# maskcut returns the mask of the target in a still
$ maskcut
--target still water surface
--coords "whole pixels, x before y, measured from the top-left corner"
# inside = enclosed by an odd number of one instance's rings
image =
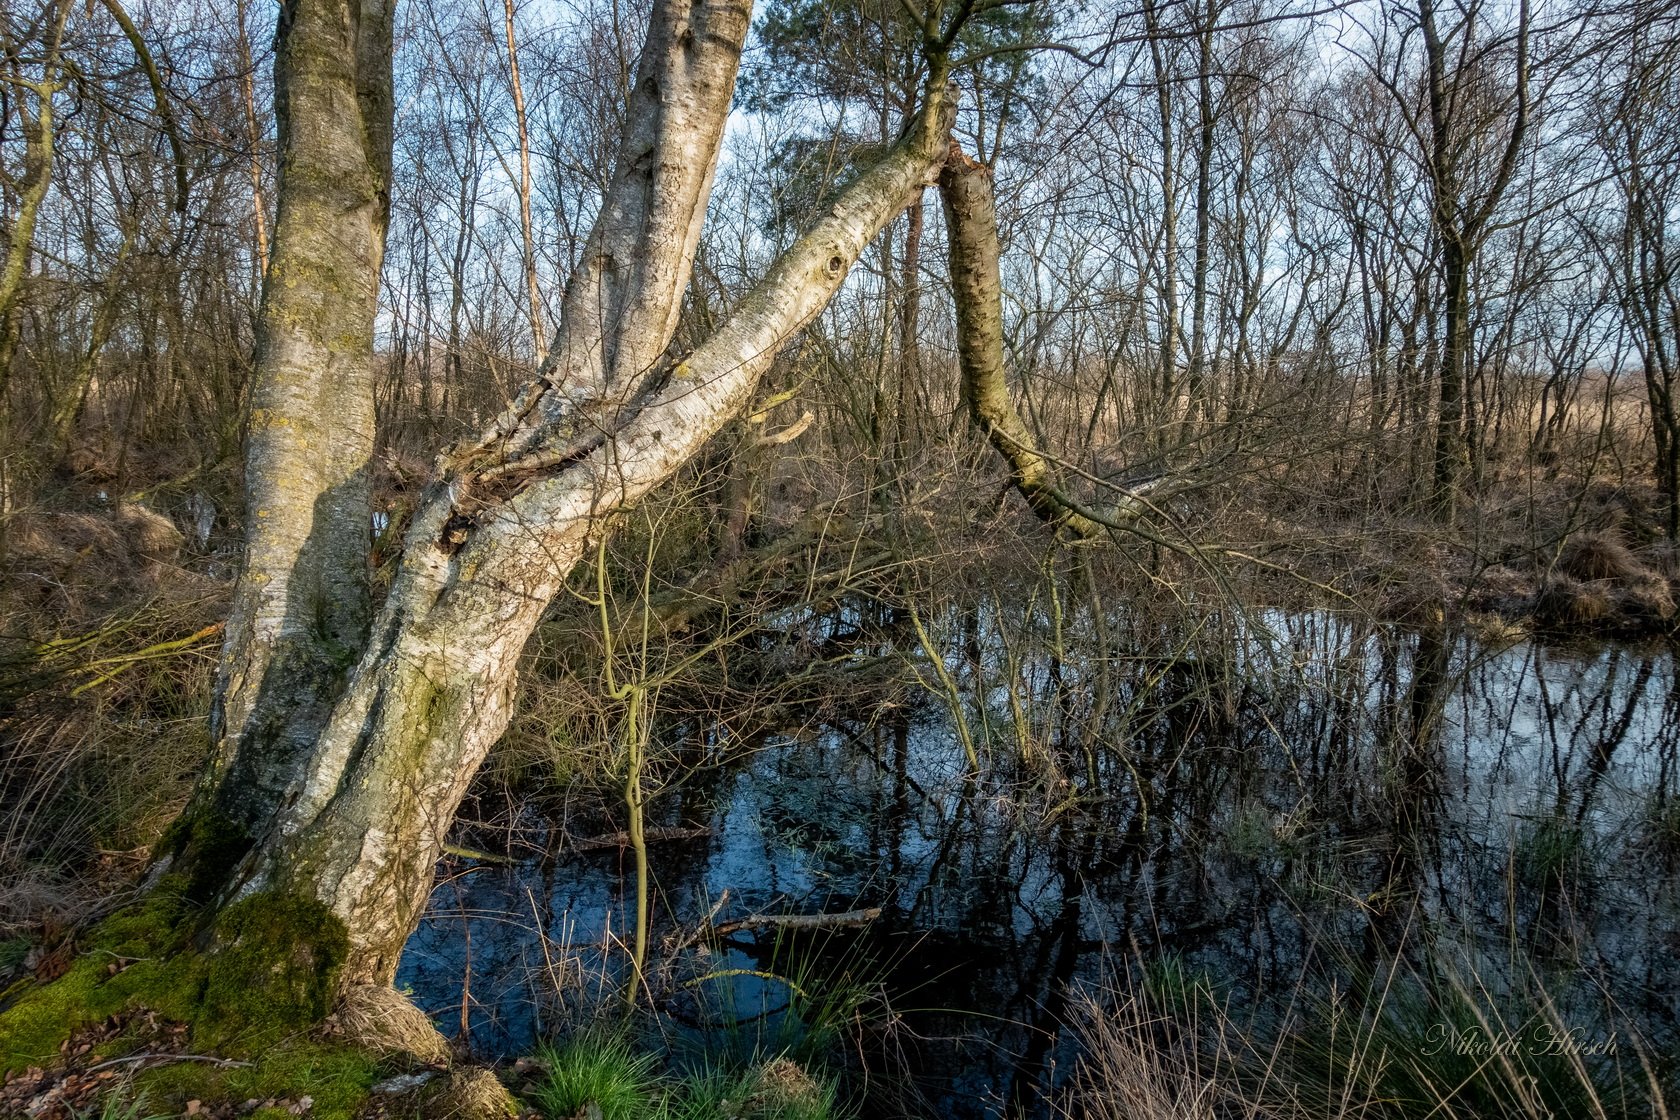
[[[822,1017],[863,1022],[839,1060],[871,1095],[870,1113],[996,1116],[1035,1111],[1078,1052],[1068,1030],[1069,999],[1120,970],[1166,962],[1211,979],[1235,1008],[1262,1006],[1306,977],[1345,972],[1413,951],[1425,930],[1453,944],[1482,976],[1538,960],[1602,1002],[1607,998],[1656,1047],[1680,1038],[1680,909],[1675,902],[1680,845],[1676,659],[1667,645],[1487,646],[1465,636],[1409,633],[1318,613],[1151,632],[1137,626],[1081,637],[1074,622],[1051,648],[1036,613],[952,616],[934,633],[984,767],[972,774],[949,705],[939,700],[828,714],[816,733],[760,739],[744,752],[719,728],[683,722],[667,734],[693,768],[654,802],[650,824],[698,834],[652,845],[654,941],[683,935],[724,900],[714,919],[881,909],[874,922],[799,935],[749,927],[695,952],[654,983],[666,1035],[681,1049],[782,1045]],[[452,860],[405,955],[399,979],[445,1027],[488,1055],[521,1054],[593,994],[621,985],[635,888],[631,854],[611,848],[506,864]],[[844,616],[791,620],[771,642],[845,639],[872,656],[892,641]],[[1104,659],[1068,657],[1069,644],[1108,651]],[[569,827],[553,820],[526,822],[535,833]]]

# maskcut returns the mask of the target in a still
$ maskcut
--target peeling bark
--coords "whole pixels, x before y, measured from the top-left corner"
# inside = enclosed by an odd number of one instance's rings
[[[540,377],[474,445],[457,453],[468,455],[491,449],[510,459],[542,447],[559,422],[612,402],[621,406],[641,388],[642,377],[655,369],[675,330],[696,250],[751,11],[751,0],[705,0],[694,5],[666,2],[655,6],[627,107],[616,166],[590,237],[564,293],[559,336],[543,364]]]

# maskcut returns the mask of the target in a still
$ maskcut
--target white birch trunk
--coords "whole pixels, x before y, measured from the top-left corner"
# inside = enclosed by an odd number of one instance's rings
[[[230,632],[225,728],[282,726],[285,748],[252,752],[253,734],[221,736],[235,745],[210,783],[256,841],[219,892],[223,901],[267,892],[318,903],[345,926],[351,948],[339,984],[388,983],[429,894],[443,838],[477,768],[509,722],[520,653],[549,603],[614,511],[637,500],[686,463],[725,422],[749,405],[760,377],[783,344],[827,304],[869,241],[935,178],[945,155],[951,111],[942,70],[902,140],[784,255],[713,336],[680,361],[667,354],[691,268],[750,14],[750,0],[661,0],[654,12],[631,100],[618,165],[582,264],[566,289],[560,332],[541,375],[485,433],[445,455],[411,522],[397,579],[363,642],[357,612],[361,560],[350,539],[366,543],[365,476],[348,469],[294,483],[278,467],[320,453],[318,426],[348,420],[351,463],[367,454],[360,414],[339,405],[321,376],[354,372],[338,354],[293,343],[276,355],[252,451],[253,524],[245,589]],[[308,631],[306,668],[346,650],[358,650],[340,687],[336,674],[297,696],[259,691],[237,669],[257,665],[276,675],[275,638],[290,635],[301,572],[315,601],[338,595],[330,644]],[[287,221],[284,188],[264,315],[280,315],[285,255],[326,251]],[[311,548],[330,526],[335,568],[311,568]],[[377,277],[377,251],[356,258],[359,279]],[[282,500],[288,525],[270,524]]]
[[[213,754],[193,811],[213,810],[230,830],[252,835],[261,829],[313,743],[362,648],[370,615],[365,561],[370,542],[370,462],[374,437],[373,328],[388,206],[391,136],[391,6],[388,0],[298,0],[283,11],[277,46],[275,102],[279,131],[278,214],[257,329],[257,354],[246,448],[246,540],[244,562],[229,618],[212,724]]]

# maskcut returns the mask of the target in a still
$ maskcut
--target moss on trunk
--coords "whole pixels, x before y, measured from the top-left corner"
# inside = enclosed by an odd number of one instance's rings
[[[219,913],[212,928],[211,946],[204,955],[204,983],[193,1025],[194,1040],[229,1052],[254,1050],[319,1022],[331,1012],[337,993],[337,978],[348,954],[349,940],[343,923],[319,901],[278,894],[257,894],[237,902]]]
[[[80,1027],[140,1009],[189,1026],[192,1046],[236,1058],[258,1054],[322,1021],[332,1009],[338,976],[349,944],[343,925],[320,902],[264,893],[239,901],[209,919],[183,901],[182,882],[170,878],[140,903],[105,920],[87,937],[85,950],[62,977],[26,991],[0,1014],[0,1067],[9,1072],[53,1061],[62,1043]]]
[[[182,883],[181,893],[189,905],[208,907],[228,884],[233,871],[252,845],[252,838],[243,827],[208,804],[192,805],[170,825],[153,849],[152,864],[159,866],[167,865],[173,876]]]

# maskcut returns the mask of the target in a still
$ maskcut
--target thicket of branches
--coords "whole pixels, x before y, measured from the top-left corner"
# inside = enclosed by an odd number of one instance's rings
[[[1262,498],[1273,485],[1357,511],[1418,512],[1569,474],[1655,490],[1637,537],[1680,531],[1673,381],[1680,287],[1668,242],[1680,197],[1676,16],[1663,5],[1385,5],[1311,12],[1283,2],[1148,2],[1137,8],[1000,7],[972,32],[961,130],[972,153],[995,167],[1004,229],[1007,341],[1019,410],[1074,475],[1132,479],[1172,471],[1210,484],[1243,480],[1240,506],[1303,504]],[[197,493],[235,525],[235,471],[273,184],[267,9],[183,3],[136,7],[128,36],[116,5],[8,5],[0,48],[0,193],[6,243],[0,302],[5,516],[37,504],[150,491],[167,507]],[[608,169],[637,34],[634,9],[477,3],[411,5],[400,15],[397,149],[384,304],[380,417],[392,465],[415,474],[441,441],[496,409],[538,359]],[[892,137],[919,82],[914,32],[900,7],[882,0],[781,1],[763,12],[687,312],[697,326],[713,319],[824,200],[814,185]],[[861,489],[928,471],[961,436],[938,214],[918,205],[880,240],[858,276],[784,364],[787,396],[763,431],[735,433],[737,505],[780,456],[802,452],[864,463]],[[771,453],[747,450],[810,409],[813,431]]]
[[[1073,502],[1098,511],[1129,495],[1140,515],[1123,537],[1140,555],[1105,567],[1168,587],[1222,565],[1256,578],[1248,593],[1329,598],[1416,620],[1455,595],[1585,624],[1627,605],[1638,622],[1671,625],[1680,505],[1680,423],[1674,402],[1680,287],[1668,237],[1680,224],[1680,17],[1660,3],[1389,4],[1314,8],[1275,0],[1144,2],[1140,5],[997,4],[973,18],[958,49],[962,148],[994,171],[1002,231],[1005,341],[1013,403]],[[272,10],[184,1],[133,7],[51,0],[0,11],[0,630],[0,720],[74,649],[95,650],[60,691],[74,696],[127,655],[194,635],[204,655],[238,551],[242,428],[273,201]],[[411,497],[446,440],[479,427],[536,368],[609,173],[640,29],[634,5],[449,2],[407,5],[398,14],[396,149],[381,317],[376,566],[390,562]],[[658,511],[632,519],[614,557],[660,568],[656,612],[672,632],[730,596],[768,608],[802,595],[937,593],[992,561],[1000,579],[1029,552],[976,554],[1005,533],[1046,540],[1007,491],[1006,472],[964,415],[941,215],[931,196],[889,227],[821,318],[781,360],[758,412],[730,426]],[[922,82],[918,30],[894,0],[776,0],[760,11],[678,340],[701,337],[828,200],[824,190],[895,138]],[[160,717],[201,734],[170,682],[136,687],[130,751]],[[48,758],[45,742],[92,742],[89,720],[115,726],[119,705],[31,724],[24,755]],[[10,797],[44,797],[63,772],[55,760]],[[633,611],[641,577],[626,579],[618,599]]]

